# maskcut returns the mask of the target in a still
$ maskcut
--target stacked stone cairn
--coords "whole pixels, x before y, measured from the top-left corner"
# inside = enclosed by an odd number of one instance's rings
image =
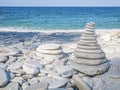
[[[45,44],[41,45],[38,47],[36,51],[37,51],[36,54],[37,57],[40,58],[54,58],[59,59],[63,58],[64,55],[60,45],[58,44]]]
[[[110,68],[110,64],[106,57],[105,58],[105,54],[97,42],[96,38],[97,40],[97,38],[95,34],[95,23],[91,22],[89,23],[87,23],[85,30],[85,31],[80,38],[80,39],[77,45],[77,48],[76,48],[71,61],[70,62],[71,67],[72,67],[78,71],[85,74],[89,76],[92,76],[104,73],[105,72]]]

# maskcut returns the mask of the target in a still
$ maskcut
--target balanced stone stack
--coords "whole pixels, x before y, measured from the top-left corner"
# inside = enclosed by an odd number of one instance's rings
[[[95,27],[94,29],[95,24],[92,22],[88,23],[87,24],[85,30],[85,31],[80,38],[79,42],[78,43],[77,47],[75,51],[71,61],[70,62],[71,67],[72,67],[80,72],[90,76],[92,76],[104,73],[105,72],[110,68],[110,64],[106,57],[105,58],[105,54],[97,42],[95,32]]]
[[[44,45],[40,45],[37,49],[36,52],[37,50],[36,55],[39,59],[40,58],[50,58],[59,59],[63,58],[64,55],[60,45],[58,44],[42,44]]]

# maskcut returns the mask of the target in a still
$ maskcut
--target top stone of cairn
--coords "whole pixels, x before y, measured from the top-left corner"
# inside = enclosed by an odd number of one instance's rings
[[[91,22],[90,22],[86,24],[86,28],[93,29],[94,29],[95,23]]]
[[[96,75],[106,72],[109,69],[110,65],[105,55],[105,54],[97,42],[97,38],[95,34],[95,23],[91,22],[89,23],[87,23],[85,30],[85,31],[80,38],[79,42],[78,43],[77,48],[76,48],[71,61],[70,62],[71,67],[72,67],[78,71],[79,71],[87,75],[93,76]]]
[[[61,48],[59,44],[45,44],[41,45],[37,48],[39,49],[52,50],[57,50]],[[39,50],[38,49],[38,51],[39,51]]]

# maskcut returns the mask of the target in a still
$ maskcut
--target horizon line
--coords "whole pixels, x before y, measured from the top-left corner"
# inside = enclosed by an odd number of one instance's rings
[[[24,6],[21,5],[17,6],[0,6],[1,7],[120,7],[120,6]]]

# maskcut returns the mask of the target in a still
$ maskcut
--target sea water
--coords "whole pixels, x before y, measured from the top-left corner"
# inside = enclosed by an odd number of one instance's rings
[[[6,29],[27,30],[75,30],[84,29],[86,23],[92,21],[96,23],[96,28],[99,29],[108,29],[106,30],[115,29],[120,29],[120,7],[0,7],[0,30],[2,29]]]

